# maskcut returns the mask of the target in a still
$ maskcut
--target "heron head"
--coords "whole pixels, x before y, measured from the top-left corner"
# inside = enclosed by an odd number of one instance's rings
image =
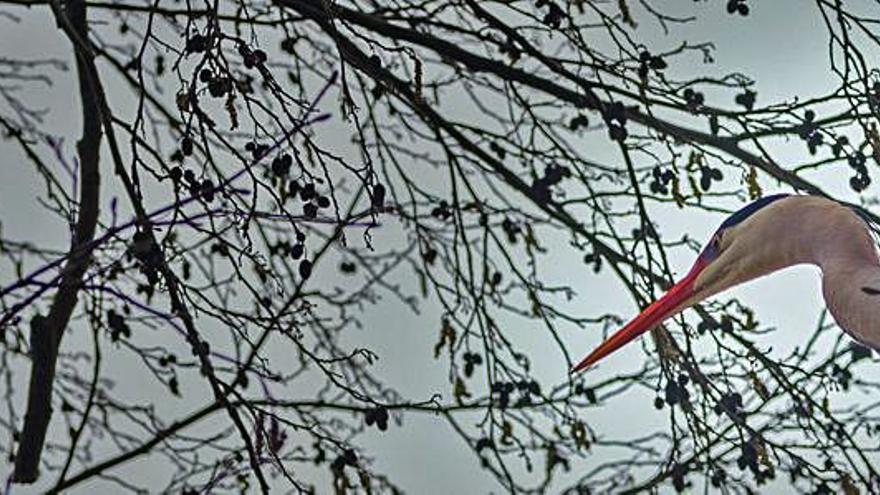
[[[762,209],[775,201],[788,196],[783,193],[762,198],[746,206],[730,216],[716,231],[699,255],[686,276],[670,288],[667,293],[652,303],[620,330],[605,341],[584,359],[572,368],[571,373],[585,369],[664,321],[700,301],[735,285],[771,272],[779,268],[784,261],[780,259],[771,243],[762,242],[762,237],[773,231],[773,220],[771,215],[756,214]]]

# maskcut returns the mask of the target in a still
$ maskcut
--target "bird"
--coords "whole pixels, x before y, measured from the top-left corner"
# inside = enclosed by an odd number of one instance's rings
[[[850,207],[827,197],[812,195],[775,194],[757,199],[729,216],[713,234],[685,276],[623,327],[570,369],[571,373],[583,371],[646,332],[701,301],[730,288],[794,265],[811,264],[820,267],[823,294],[828,310],[842,329],[860,343],[870,348],[880,350],[880,260],[869,224]]]

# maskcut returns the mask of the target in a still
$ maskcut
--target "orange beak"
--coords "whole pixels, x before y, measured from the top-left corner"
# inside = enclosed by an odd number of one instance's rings
[[[708,263],[700,257],[687,275],[658,300],[652,303],[620,330],[605,341],[585,358],[571,369],[571,373],[582,371],[661,323],[685,309],[684,303],[695,293],[693,289],[695,280]]]

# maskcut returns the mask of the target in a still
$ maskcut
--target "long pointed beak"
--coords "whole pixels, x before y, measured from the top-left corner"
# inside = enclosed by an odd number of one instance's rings
[[[605,341],[585,358],[571,369],[569,373],[575,373],[585,369],[622,347],[644,333],[683,310],[685,302],[694,295],[694,281],[706,265],[699,260],[687,275],[658,300],[652,303],[620,330]]]

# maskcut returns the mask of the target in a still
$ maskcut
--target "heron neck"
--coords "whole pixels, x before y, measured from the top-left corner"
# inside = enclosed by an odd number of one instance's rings
[[[831,258],[821,265],[823,273],[823,293],[828,308],[838,325],[848,333],[861,342],[874,348],[880,350],[880,263],[875,255],[871,257],[841,257]]]

